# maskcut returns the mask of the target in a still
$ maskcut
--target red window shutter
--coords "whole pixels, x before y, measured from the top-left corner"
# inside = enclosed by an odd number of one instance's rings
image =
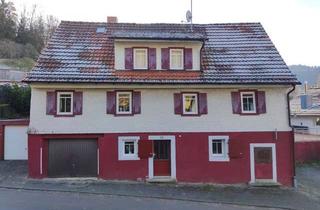
[[[46,114],[49,115],[55,115],[56,113],[56,92],[47,92],[46,110]]]
[[[139,158],[144,159],[148,158],[153,156],[153,141],[151,140],[139,140],[138,143],[138,154]]]
[[[115,91],[109,91],[106,93],[107,107],[107,114],[115,114],[116,112],[116,95]]]
[[[140,114],[141,112],[141,92],[138,92],[134,91],[133,94],[133,114]]]
[[[162,69],[169,69],[170,67],[170,55],[169,48],[161,48],[161,57],[162,65]]]
[[[154,70],[157,68],[156,65],[156,48],[149,48],[148,57],[148,61],[149,69]]]
[[[256,98],[257,113],[261,114],[266,113],[266,104],[265,91],[257,91],[256,96],[257,100]]]
[[[133,68],[133,49],[131,48],[125,48],[125,69],[130,70],[134,69]]]
[[[233,159],[242,158],[244,154],[244,150],[243,145],[244,145],[240,140],[236,139],[230,139],[228,144],[229,148],[229,158]]]
[[[200,115],[205,114],[209,113],[208,112],[207,105],[207,94],[205,93],[199,93],[199,99],[198,97],[199,103],[198,101],[199,105],[199,113]]]
[[[192,69],[193,67],[193,61],[192,48],[185,48],[184,51],[184,68],[187,69]]]
[[[182,94],[180,93],[174,93],[174,110],[175,114],[179,115],[180,114],[181,116],[183,107],[182,104]]]
[[[241,112],[241,101],[240,92],[231,92],[232,103],[233,113],[236,114],[240,114]]]
[[[74,92],[73,99],[74,97],[73,101],[74,99],[73,104],[73,109],[74,115],[82,115],[83,98],[83,93],[81,92]]]

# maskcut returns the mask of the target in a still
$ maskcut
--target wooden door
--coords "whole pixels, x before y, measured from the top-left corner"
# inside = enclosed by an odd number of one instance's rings
[[[273,179],[273,166],[272,151],[272,147],[255,147],[254,150],[254,159],[255,175],[255,179],[258,179],[269,180]]]
[[[156,140],[153,142],[154,156],[154,176],[170,176],[171,174],[171,159],[170,157],[171,155],[170,140]]]

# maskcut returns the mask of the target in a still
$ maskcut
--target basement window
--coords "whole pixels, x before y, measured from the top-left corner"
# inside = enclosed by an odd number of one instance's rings
[[[121,160],[139,160],[138,153],[138,142],[140,138],[139,136],[121,136],[119,137],[118,138],[118,159]]]
[[[229,137],[227,136],[209,136],[208,142],[209,152],[209,161],[229,161],[229,150],[228,145]]]

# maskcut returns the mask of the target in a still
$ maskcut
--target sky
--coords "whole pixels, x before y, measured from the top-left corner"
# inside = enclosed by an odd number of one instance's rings
[[[314,66],[320,66],[320,0],[193,0],[193,23],[216,23],[239,22],[261,22],[267,32],[285,61],[288,65],[299,64]],[[32,5],[36,4],[39,11],[45,15],[53,15],[60,20],[85,21],[92,21],[105,22],[108,16],[117,16],[119,22],[156,23],[162,22],[175,23],[180,23],[185,20],[185,12],[190,9],[190,0],[83,0],[12,0],[15,4],[18,12],[22,10],[24,6],[30,9]]]

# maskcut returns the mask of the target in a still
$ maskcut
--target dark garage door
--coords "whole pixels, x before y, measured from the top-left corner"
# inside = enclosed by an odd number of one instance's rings
[[[97,139],[51,139],[49,141],[48,174],[49,177],[92,177],[97,176]]]

